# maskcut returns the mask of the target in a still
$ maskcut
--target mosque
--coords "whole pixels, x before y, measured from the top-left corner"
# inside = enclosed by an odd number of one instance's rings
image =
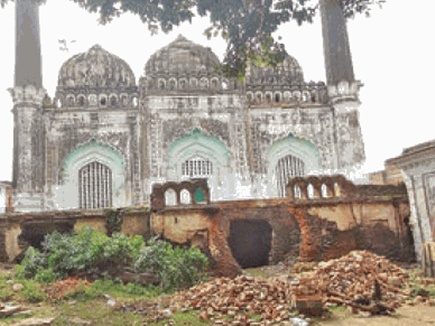
[[[15,84],[10,90],[14,104],[13,202],[15,211],[42,211],[80,208],[92,209],[149,205],[152,184],[200,178],[207,179],[212,200],[226,200],[284,197],[287,178],[312,174],[346,173],[361,166],[365,157],[360,125],[358,92],[361,84],[354,76],[345,21],[340,8],[328,0],[320,0],[326,73],[326,82],[306,82],[299,62],[289,54],[277,67],[248,67],[244,80],[226,78],[217,68],[221,62],[209,48],[195,43],[180,35],[168,45],[155,52],[144,65],[143,75],[137,78],[127,62],[97,45],[68,59],[59,69],[57,89],[52,101],[48,98],[42,82],[39,24],[39,5],[34,0],[16,0],[16,51]],[[187,191],[180,200],[186,204],[192,199]],[[203,194],[197,192],[195,200],[200,201]],[[168,201],[174,200],[174,194],[168,193]]]

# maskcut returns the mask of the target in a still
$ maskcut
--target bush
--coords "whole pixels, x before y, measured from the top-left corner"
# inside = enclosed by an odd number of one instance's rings
[[[152,273],[158,277],[161,288],[166,291],[192,286],[202,278],[206,270],[207,257],[196,248],[185,249],[178,247],[172,247],[170,243],[152,238],[146,246],[141,236],[130,237],[120,233],[115,233],[110,237],[98,231],[86,227],[76,234],[62,234],[55,232],[45,237],[42,245],[43,249],[42,253],[31,247],[26,251],[25,256],[19,268],[17,268],[18,274],[28,278],[32,278],[41,283],[47,284],[70,275],[85,277],[96,274],[97,277],[107,276],[115,279],[125,267],[134,267],[139,272]],[[134,287],[131,291],[138,291]]]
[[[58,277],[62,278],[72,273],[85,273],[91,269],[96,267],[103,259],[103,252],[105,244],[109,241],[109,237],[88,227],[84,227],[78,234],[72,235],[65,235],[55,232],[46,236],[43,245],[44,251],[47,257],[48,268],[52,268]]]
[[[17,277],[32,278],[41,270],[45,269],[47,266],[47,262],[45,256],[40,252],[36,249],[30,246],[26,251],[23,259],[21,263],[22,268],[17,268]]]
[[[81,231],[76,234],[61,234],[56,231],[46,236],[42,244],[43,249],[42,253],[33,247],[29,247],[26,252],[20,268],[18,268],[18,274],[26,278],[37,278],[43,283],[51,282],[56,278],[60,279],[70,275],[79,275],[84,276],[96,271],[106,271],[113,274],[127,266],[132,266],[135,260],[137,260],[140,250],[144,246],[144,242],[141,236],[130,237],[119,233],[114,233],[111,238],[100,232],[94,230],[88,227],[84,227]]]
[[[45,284],[50,284],[54,281],[56,280],[56,273],[50,268],[46,268],[48,269],[42,269],[38,271],[34,277],[35,280],[40,283]]]
[[[161,286],[165,291],[189,287],[201,280],[206,271],[206,267],[208,262],[207,258],[199,249],[195,248],[184,249],[179,247],[172,247],[170,243],[155,239],[150,240],[145,249],[140,254],[135,264],[135,269],[140,272],[145,272],[154,274],[158,276]]]

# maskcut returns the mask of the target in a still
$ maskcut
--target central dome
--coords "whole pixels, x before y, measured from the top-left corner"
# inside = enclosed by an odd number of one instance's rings
[[[293,83],[304,83],[304,78],[302,69],[297,60],[293,57],[287,54],[283,61],[278,64],[274,67],[270,66],[259,67],[249,63],[246,74],[246,84],[284,84],[289,85]]]
[[[216,67],[221,64],[218,58],[209,48],[194,43],[180,34],[174,41],[154,53],[148,61],[145,67],[145,75],[164,75],[168,76],[181,75],[199,75],[197,74],[207,75],[216,73]]]

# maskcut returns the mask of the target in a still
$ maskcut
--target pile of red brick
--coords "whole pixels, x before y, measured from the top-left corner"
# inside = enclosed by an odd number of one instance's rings
[[[291,291],[290,284],[286,280],[257,278],[250,276],[239,276],[233,279],[227,278],[219,278],[207,283],[200,284],[176,295],[173,299],[173,303],[172,310],[177,310],[189,308],[200,310],[200,318],[206,320],[214,318],[214,322],[218,324],[222,321],[221,317],[224,315],[231,317],[234,321],[239,321],[243,324],[255,324],[255,320],[249,320],[250,316],[256,315],[260,315],[263,321],[267,320],[278,322],[289,319],[291,308],[289,304],[291,300]]]
[[[175,295],[172,301],[172,310],[191,308],[200,310],[201,319],[219,318],[224,315],[229,316],[244,323],[249,315],[260,315],[262,320],[271,320],[275,321],[288,320],[291,310],[295,307],[304,315],[320,315],[326,305],[341,305],[349,307],[354,313],[363,312],[374,314],[389,314],[411,297],[410,291],[405,289],[409,279],[406,272],[386,259],[366,251],[352,251],[347,255],[337,259],[319,263],[313,272],[307,274],[303,277],[291,279],[285,275],[281,278],[267,279],[248,276],[240,276],[232,279],[228,278],[219,278],[207,283],[200,284],[186,291]]]
[[[336,304],[351,307],[353,312],[365,311],[374,314],[380,314],[392,312],[407,300],[411,295],[410,291],[405,289],[408,282],[408,276],[406,272],[396,265],[384,258],[376,255],[367,251],[353,251],[341,258],[319,263],[315,272],[307,278],[301,278],[295,290],[296,297],[311,296],[316,294],[321,296],[325,304]]]

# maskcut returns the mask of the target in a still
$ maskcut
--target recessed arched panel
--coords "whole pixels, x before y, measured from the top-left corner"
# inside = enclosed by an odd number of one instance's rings
[[[316,173],[319,170],[320,164],[318,151],[315,145],[306,140],[289,135],[289,136],[276,141],[273,143],[266,153],[266,157],[268,166],[268,179],[273,181],[272,182],[275,188],[270,190],[270,195],[282,197],[286,195],[286,186],[288,178]]]
[[[64,202],[58,202],[59,207],[78,208],[78,207],[87,208],[119,207],[127,204],[126,201],[124,167],[123,159],[117,150],[107,145],[99,143],[92,139],[89,143],[79,146],[72,152],[67,157],[64,161],[62,166],[61,183],[59,191],[64,194],[59,198],[63,198]],[[64,196],[66,192],[69,196]]]
[[[164,195],[165,197],[165,205],[168,206],[172,206],[177,204],[177,196],[175,190],[171,188],[170,188],[168,189],[167,189]]]
[[[180,192],[180,204],[187,205],[192,204],[192,200],[190,192],[186,189],[182,189]]]
[[[205,195],[203,190],[201,188],[197,188],[194,193],[194,199],[195,203],[206,203]]]
[[[229,154],[224,143],[215,137],[203,134],[200,130],[195,129],[192,134],[178,139],[171,144],[169,149],[168,162],[166,176],[169,181],[177,181],[200,178],[201,179],[207,179],[211,192],[215,198],[221,198],[225,195],[216,191],[221,183],[228,182],[229,158]]]

